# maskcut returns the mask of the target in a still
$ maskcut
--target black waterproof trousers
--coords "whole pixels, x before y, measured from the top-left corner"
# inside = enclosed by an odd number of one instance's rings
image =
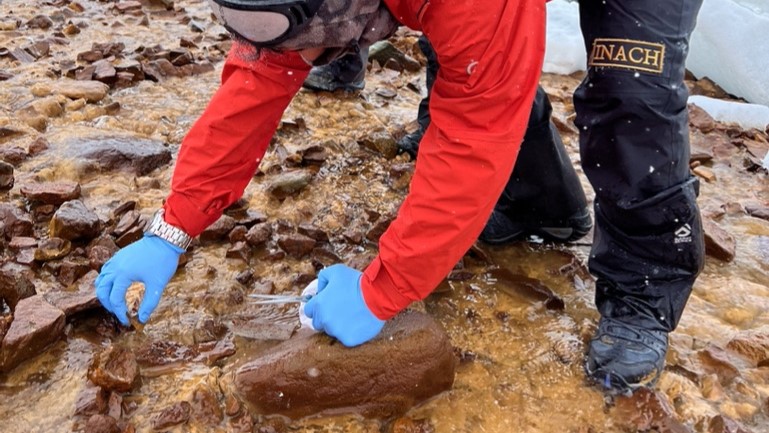
[[[683,82],[689,41],[702,0],[580,0],[581,26],[588,55],[588,74],[575,93],[576,123],[580,131],[580,151],[583,168],[595,191],[595,236],[589,263],[590,270],[597,278],[595,303],[602,315],[654,329],[671,331],[677,326],[695,280],[704,263],[704,243],[700,215],[696,202],[698,184],[689,169],[687,89]]]

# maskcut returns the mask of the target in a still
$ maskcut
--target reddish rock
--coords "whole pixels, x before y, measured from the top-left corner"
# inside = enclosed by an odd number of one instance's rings
[[[698,106],[693,104],[688,104],[689,114],[689,124],[694,127],[705,133],[715,130],[715,120],[708,113]]]
[[[32,236],[33,232],[33,222],[29,215],[20,209],[8,203],[0,203],[0,225],[3,229],[5,238],[9,240],[17,236]]]
[[[272,230],[269,224],[265,223],[258,223],[249,229],[246,235],[246,241],[251,245],[256,247],[264,244],[271,238],[272,234]]]
[[[18,165],[28,159],[29,155],[25,150],[17,146],[11,146],[13,147],[4,148],[0,149],[0,160],[13,165]]]
[[[429,420],[426,419],[416,420],[404,417],[396,420],[390,425],[389,433],[434,433],[435,429],[432,425]]]
[[[88,371],[88,378],[95,384],[107,390],[122,392],[127,392],[131,390],[139,373],[136,357],[131,349],[111,345],[104,350],[96,354],[93,359]]]
[[[5,263],[0,268],[0,299],[13,311],[22,299],[33,297],[36,293],[34,282],[35,276],[29,267],[14,263]]]
[[[299,259],[310,253],[316,245],[316,240],[302,234],[294,233],[295,234],[281,235],[278,240],[279,247],[294,258]]]
[[[655,431],[671,433],[690,433],[689,429],[679,421],[675,411],[663,392],[641,388],[628,397],[622,395],[616,399],[616,405],[614,409],[614,418],[631,431]]]
[[[38,241],[33,237],[16,236],[12,238],[8,245],[12,250],[18,250],[25,249],[34,248],[38,246]]]
[[[750,361],[753,365],[757,365],[763,361],[769,359],[769,328],[763,326],[763,328],[747,331],[742,331],[727,344],[728,349],[741,355]]]
[[[404,191],[408,189],[412,177],[415,169],[414,163],[398,163],[392,165],[389,172],[389,176],[388,180],[390,187],[397,191]]]
[[[84,429],[84,433],[121,433],[121,429],[119,427],[116,419],[107,415],[96,414],[91,416],[87,422]]]
[[[142,368],[162,366],[171,364],[184,363],[193,360],[198,354],[193,348],[173,341],[161,340],[149,342],[136,350],[136,360]]]
[[[199,344],[194,348],[199,354],[195,359],[196,362],[202,362],[205,364],[210,366],[214,364],[219,360],[234,355],[236,352],[235,344],[230,340],[226,340],[210,341],[205,343]]]
[[[73,284],[90,270],[90,265],[88,259],[81,257],[74,257],[63,260],[60,265],[56,278],[59,283],[66,287]]]
[[[256,224],[265,222],[268,218],[267,215],[260,211],[251,209],[248,209],[243,212],[234,212],[231,216],[236,219],[237,224],[245,226],[249,228]]]
[[[47,301],[64,312],[67,317],[69,317],[80,312],[100,307],[100,303],[96,297],[94,287],[95,280],[98,276],[98,272],[92,270],[87,273],[79,280],[75,291],[62,290],[58,291],[50,291],[43,295]]]
[[[729,418],[722,415],[717,415],[710,420],[708,427],[708,433],[751,433],[751,431],[746,428],[739,423]]]
[[[165,409],[156,416],[152,423],[153,430],[164,430],[170,427],[184,423],[185,423],[189,420],[192,408],[188,402],[184,401],[175,404]]]
[[[197,423],[208,426],[215,426],[222,422],[223,418],[223,411],[219,403],[218,398],[214,391],[207,386],[201,385],[194,392],[190,402],[191,408],[191,418]]]
[[[348,349],[324,334],[299,335],[271,349],[235,371],[234,384],[236,390],[257,414],[279,414],[293,418],[326,413],[354,413],[369,417],[385,419],[403,414],[416,404],[451,388],[457,363],[449,338],[439,324],[425,314],[413,311],[406,311],[387,323],[379,336],[367,344]]]
[[[705,238],[705,246],[707,254],[720,260],[729,262],[734,259],[736,251],[736,242],[733,236],[714,222],[708,218],[703,218],[703,227]]]
[[[56,182],[48,182],[28,184],[21,187],[21,193],[28,199],[34,201],[38,201],[46,204],[59,205],[65,202],[79,198],[81,194],[81,188],[79,183],[67,181],[60,181]]]
[[[49,232],[52,237],[58,237],[70,240],[84,239],[89,240],[94,238],[100,234],[100,221],[98,217],[94,212],[87,208],[83,202],[79,200],[73,200],[65,203],[56,211],[49,225]]]
[[[238,259],[247,264],[250,263],[251,258],[252,254],[252,249],[250,245],[245,242],[241,241],[236,243],[226,251],[226,257],[229,258]]]
[[[107,414],[115,419],[120,419],[122,415],[122,407],[123,399],[121,395],[115,392],[112,392],[109,397],[107,408]]]
[[[193,339],[197,344],[219,340],[227,334],[228,328],[218,319],[211,317],[201,317],[196,324],[193,331]]]
[[[43,15],[37,15],[29,21],[26,24],[28,28],[33,29],[47,29],[53,26],[53,22],[50,17]]]
[[[37,138],[30,144],[28,148],[28,152],[30,156],[36,156],[40,154],[49,148],[50,144],[49,144],[48,140],[41,136]]]
[[[370,229],[366,235],[367,239],[372,242],[378,242],[380,237],[382,236],[392,222],[392,218],[382,218]]]
[[[244,226],[238,225],[231,230],[227,235],[228,239],[231,243],[242,242],[246,242],[246,235],[249,229]]]
[[[328,234],[323,230],[313,225],[309,224],[300,224],[297,229],[298,233],[302,234],[319,242],[328,242],[329,238]]]
[[[735,360],[731,358],[729,354],[719,347],[712,346],[697,352],[697,357],[704,370],[708,373],[713,373],[717,375],[722,385],[727,386],[736,378],[740,376],[739,368],[734,364]]]
[[[769,220],[769,206],[749,206],[745,208],[750,216],[762,219]]]
[[[115,237],[119,237],[122,236],[131,229],[139,224],[141,219],[141,215],[138,211],[134,210],[128,210],[121,215],[119,220],[112,232]]]
[[[144,226],[142,223],[131,228],[127,231],[121,236],[115,240],[115,244],[120,248],[123,248],[139,240],[143,237],[144,233]]]
[[[19,301],[14,312],[14,319],[3,340],[0,349],[0,371],[7,372],[24,361],[44,352],[49,345],[59,340],[63,335],[65,320],[64,313],[51,305],[39,294]]]
[[[227,215],[222,215],[218,220],[201,233],[200,238],[201,241],[218,241],[224,239],[231,230],[235,227],[236,223],[235,219]]]
[[[87,415],[102,414],[106,412],[109,397],[109,393],[98,386],[94,386],[89,383],[79,393],[76,401],[75,410],[75,415]]]

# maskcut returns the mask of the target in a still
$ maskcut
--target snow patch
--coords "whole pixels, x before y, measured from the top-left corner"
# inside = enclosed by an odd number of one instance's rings
[[[698,95],[689,96],[688,102],[700,107],[716,120],[721,122],[730,123],[735,123],[744,129],[756,128],[761,130],[765,130],[769,124],[769,107],[763,105],[726,101]]]
[[[587,63],[585,48],[579,24],[579,8],[577,3],[564,0],[553,0],[547,4],[547,37],[545,57],[543,68],[543,72],[567,75],[579,71],[584,71]]]

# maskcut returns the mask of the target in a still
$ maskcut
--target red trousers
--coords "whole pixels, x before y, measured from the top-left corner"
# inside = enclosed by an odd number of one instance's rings
[[[511,173],[525,131],[544,56],[545,8],[544,0],[384,0],[395,17],[405,25],[423,32],[434,46],[441,68],[433,89],[430,106],[432,122],[424,136],[409,193],[393,223],[380,239],[378,255],[365,271],[361,283],[365,302],[379,319],[389,319],[411,303],[428,296],[476,240]],[[280,121],[282,114],[310,70],[297,53],[252,52],[249,48],[236,43],[226,62],[221,86],[182,144],[173,178],[172,191],[166,203],[166,220],[195,236],[219,217],[224,209],[239,198],[252,177]]]

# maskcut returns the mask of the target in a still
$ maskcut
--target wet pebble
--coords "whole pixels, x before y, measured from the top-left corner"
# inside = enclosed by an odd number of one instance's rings
[[[225,256],[228,258],[237,259],[242,261],[247,264],[250,263],[251,259],[253,253],[252,248],[247,242],[242,241],[238,241],[233,244],[226,252]]]
[[[266,184],[266,190],[276,198],[280,199],[284,199],[289,196],[296,194],[308,185],[313,178],[313,174],[307,170],[295,170],[284,172],[274,175],[267,179]]]
[[[196,351],[190,347],[177,342],[164,340],[158,340],[149,342],[134,350],[136,358],[136,362],[144,368],[159,366],[183,362],[188,362],[192,360],[198,355]]]
[[[398,152],[398,147],[397,142],[393,136],[385,129],[381,128],[368,133],[364,136],[358,139],[358,144],[375,152],[389,159],[395,158]]]
[[[315,246],[317,242],[315,239],[298,233],[291,233],[293,234],[281,235],[278,240],[278,245],[293,258],[299,259],[305,256],[311,252]]]
[[[193,336],[194,342],[198,344],[217,340],[221,339],[228,332],[228,328],[218,319],[209,316],[207,317],[203,317],[198,320],[193,331]]]
[[[36,295],[36,291],[34,283],[35,277],[30,267],[15,263],[8,262],[0,265],[0,298],[11,310],[15,309],[20,300]]]
[[[87,383],[78,394],[75,405],[75,415],[86,415],[103,414],[107,409],[107,405],[109,397],[109,393],[100,387]]]
[[[70,253],[72,249],[72,245],[70,241],[66,239],[55,237],[53,237],[42,241],[35,251],[35,260],[42,262],[61,259]]]
[[[259,246],[265,244],[272,236],[272,230],[271,226],[267,223],[258,223],[249,229],[246,235],[246,241],[252,246]]]
[[[153,429],[161,431],[174,426],[185,423],[189,420],[192,408],[188,402],[182,401],[164,409],[156,416],[152,422]]]
[[[704,133],[710,132],[714,130],[716,125],[715,120],[706,111],[694,104],[690,104],[688,107],[689,115],[689,124],[694,127],[698,129]]]
[[[100,234],[100,222],[99,217],[80,200],[72,200],[62,204],[55,213],[50,223],[49,230],[50,235],[54,237],[59,237],[70,240],[78,240],[82,239],[89,240],[94,238]]]
[[[28,152],[20,147],[16,146],[7,147],[0,150],[0,160],[13,165],[17,166],[27,160],[29,156]],[[46,122],[45,118],[42,118],[43,122],[42,128],[40,127],[36,127],[36,124],[31,124],[29,125],[38,130],[45,129]],[[26,120],[27,118],[23,119]]]
[[[26,23],[26,26],[31,29],[47,29],[53,26],[53,21],[48,16],[42,15],[37,15]]]
[[[81,257],[72,257],[70,258],[66,258],[60,263],[56,278],[59,283],[66,287],[70,286],[87,273],[88,273],[91,268],[88,259]]]
[[[109,90],[109,86],[103,83],[95,81],[59,80],[52,85],[42,84],[38,84],[32,87],[31,92],[36,96],[46,96],[52,94],[60,94],[72,99],[84,99],[91,103],[100,101],[105,98]]]
[[[116,419],[107,415],[97,414],[91,416],[87,422],[84,429],[84,433],[121,433],[121,429],[119,427]]]
[[[132,349],[111,345],[104,350],[96,354],[93,359],[88,371],[88,378],[95,384],[111,391],[127,392],[132,389],[139,374],[139,369],[136,357]]]
[[[228,215],[223,215],[200,234],[201,241],[211,242],[214,241],[218,241],[224,239],[235,226],[236,222],[234,218]]]

